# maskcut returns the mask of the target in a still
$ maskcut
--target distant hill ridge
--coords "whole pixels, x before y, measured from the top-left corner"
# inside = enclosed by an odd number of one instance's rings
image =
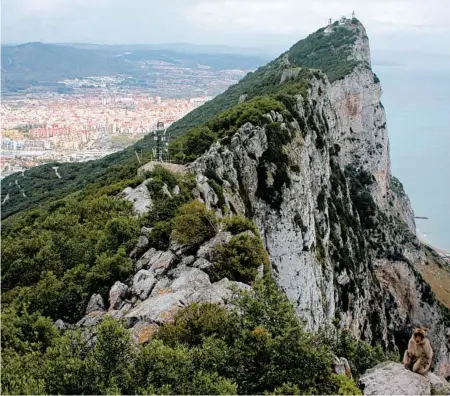
[[[252,55],[211,52],[199,52],[201,49],[191,50],[187,46],[185,51],[182,46],[175,46],[167,48],[161,48],[149,46],[124,46],[87,45],[79,44],[70,45],[62,44],[48,44],[36,42],[12,46],[2,44],[2,80],[27,81],[31,80],[53,82],[65,78],[108,75],[129,74],[133,75],[142,73],[141,66],[138,62],[144,60],[160,60],[185,67],[196,68],[200,64],[209,66],[215,69],[252,69],[264,62],[266,58],[261,55]]]

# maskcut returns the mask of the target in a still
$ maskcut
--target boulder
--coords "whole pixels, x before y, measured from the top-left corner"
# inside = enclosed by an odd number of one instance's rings
[[[105,308],[103,299],[100,294],[93,294],[90,299],[87,306],[86,310],[86,314],[97,311],[105,311]]]
[[[123,304],[123,303],[127,296],[129,290],[127,286],[118,280],[112,287],[110,290],[109,295],[109,310],[119,310]]]
[[[96,325],[100,322],[101,322],[104,317],[107,313],[103,311],[94,311],[86,315],[79,321],[76,324],[77,327],[91,327]]]
[[[139,304],[126,314],[124,318],[135,322],[144,321],[150,323],[155,323],[159,324],[173,320],[175,314],[180,308],[184,306],[185,293],[184,289],[174,293],[163,294],[149,298]]]
[[[150,248],[147,252],[144,253],[140,259],[136,261],[135,266],[135,268],[137,271],[143,268],[148,269],[149,267],[149,263],[153,256],[163,253],[158,251],[154,248]]]
[[[119,310],[112,310],[108,312],[109,313],[107,314],[116,319],[120,319],[124,317],[127,312],[132,308],[132,304],[128,302],[124,302]],[[130,327],[130,324],[125,323],[129,326],[127,327]]]
[[[176,278],[169,287],[175,292],[181,290],[189,290],[189,294],[206,288],[210,286],[211,284],[209,277],[206,273],[197,268],[187,267],[184,271],[180,272]]]
[[[146,342],[154,336],[158,329],[158,325],[146,322],[140,321],[134,325],[132,329],[132,332],[135,337],[135,338],[138,343],[142,343]]]
[[[148,270],[142,269],[137,272],[133,278],[132,293],[137,296],[141,301],[147,298],[156,282],[156,280],[152,272]]]
[[[199,268],[199,269],[203,270],[208,268],[212,266],[212,263],[202,257],[200,257],[193,263],[193,267]]]
[[[176,196],[180,194],[180,188],[177,184],[173,189],[172,191],[172,195]]]
[[[195,257],[191,255],[189,256],[183,257],[181,261],[181,264],[186,266],[190,266],[195,261]]]
[[[172,293],[172,288],[171,290],[170,285],[172,282],[169,278],[165,277],[157,281],[150,295],[150,297],[152,297],[164,294]]]
[[[214,190],[208,182],[208,178],[203,175],[199,174],[196,177],[196,182],[197,180],[196,186],[192,193],[197,198],[204,202],[207,208],[211,209],[216,206],[219,200]]]
[[[147,236],[141,234],[135,246],[131,252],[130,253],[130,258],[134,259],[142,255],[143,252],[147,249],[149,244],[149,240]]]
[[[431,393],[431,394],[436,395],[450,395],[450,383],[443,378],[436,375],[432,373],[428,373],[428,377],[430,381]]]
[[[430,383],[430,379],[426,376],[414,373],[406,369],[402,364],[391,362],[384,362],[367,371],[360,379],[361,384],[364,389],[364,395],[431,395]]]
[[[227,244],[231,239],[233,235],[229,232],[219,232],[211,239],[206,242],[198,248],[197,257],[205,258],[210,261],[212,257],[212,253],[217,246]]]
[[[156,275],[160,275],[166,272],[174,261],[176,257],[173,253],[169,251],[163,252],[158,252],[153,256],[151,257],[149,263],[151,273],[152,271]]]
[[[60,331],[62,331],[66,330],[70,328],[70,325],[64,322],[63,320],[59,319],[54,322],[55,327]]]
[[[235,293],[233,289],[235,288],[239,290],[248,290],[252,288],[245,284],[239,282],[229,281],[226,277],[220,281],[212,284],[209,287],[197,290],[190,298],[192,301],[201,302],[217,303],[218,304],[224,305],[229,303]]]
[[[133,203],[133,207],[136,214],[141,215],[147,212],[151,208],[152,204],[151,196],[146,184],[149,180],[146,180],[138,186],[136,188],[132,189],[128,187],[122,191],[121,196],[124,199]]]

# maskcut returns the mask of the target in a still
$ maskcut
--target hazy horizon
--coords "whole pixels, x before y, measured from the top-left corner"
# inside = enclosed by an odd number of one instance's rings
[[[235,0],[194,0],[187,2],[179,0],[168,0],[163,3],[152,0],[131,0],[124,2],[109,0],[72,0],[68,2],[61,0],[2,0],[2,43],[21,43],[42,41],[46,43],[93,43],[101,45],[125,45],[183,43],[189,44],[252,48],[265,48],[270,54],[285,49],[310,33],[327,24],[329,18],[338,19],[343,15],[350,17],[353,10],[366,28],[373,48],[377,51],[411,51],[450,54],[450,28],[447,22],[450,18],[450,3],[444,0],[431,0],[425,4],[419,0],[366,0],[363,5],[358,0],[342,0],[338,4],[331,0],[321,0],[314,2],[291,0],[249,0],[242,2]]]

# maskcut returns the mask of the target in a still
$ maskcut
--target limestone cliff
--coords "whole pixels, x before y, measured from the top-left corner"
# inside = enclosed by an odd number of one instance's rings
[[[413,326],[427,326],[436,356],[436,372],[450,376],[449,317],[415,267],[423,261],[423,255],[416,237],[413,210],[400,182],[391,175],[386,116],[381,101],[381,86],[370,65],[370,48],[364,27],[357,20],[351,19],[320,29],[267,65],[248,75],[239,83],[177,123],[173,130],[185,133],[177,142],[187,158],[198,158],[185,166],[187,171],[196,174],[193,196],[201,200],[220,217],[245,215],[256,224],[270,258],[272,273],[309,329],[316,330],[328,324],[348,329],[359,338],[405,350]],[[228,280],[212,282],[204,271],[210,265],[204,251],[228,237],[220,233],[195,252],[184,252],[182,247],[174,245],[166,252],[156,251],[150,245],[144,228],[139,243],[132,255],[137,273],[124,284],[116,284],[110,291],[109,309],[117,317],[125,318],[139,339],[147,339],[154,327],[173,315],[177,308],[191,301],[214,301],[225,303],[229,291],[224,285]],[[138,215],[152,209],[152,197],[144,182],[141,186],[124,189],[122,197],[132,202]],[[85,317],[78,324],[89,326],[105,315],[103,304],[94,294]],[[165,186],[164,195],[177,194]]]
[[[288,111],[269,111],[264,122],[246,123],[214,144],[209,151],[187,167],[191,172],[204,175],[222,185],[225,204],[221,206],[214,190],[202,196],[207,205],[223,213],[243,214],[255,220],[269,254],[274,275],[310,329],[315,329],[333,322],[368,340],[383,340],[387,344],[405,347],[409,330],[416,325],[427,326],[438,357],[440,373],[449,376],[449,344],[445,337],[447,323],[429,287],[414,268],[423,258],[416,238],[413,214],[409,201],[396,180],[391,178],[389,150],[385,111],[380,101],[381,89],[379,81],[370,68],[370,51],[364,27],[355,19],[340,26],[329,27],[325,34],[331,36],[345,28],[357,36],[347,47],[346,57],[354,69],[330,83],[326,75],[315,72],[309,79],[306,91],[291,94]],[[278,86],[295,81],[302,70],[290,62],[292,50],[279,58],[284,70],[278,77]]]

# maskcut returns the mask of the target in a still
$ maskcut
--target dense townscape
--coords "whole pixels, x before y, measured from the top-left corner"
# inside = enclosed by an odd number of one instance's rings
[[[4,100],[1,107],[2,127],[2,151],[1,168],[3,176],[47,162],[66,162],[95,159],[125,147],[135,142],[155,129],[158,122],[163,122],[166,127],[209,99],[207,96],[184,99],[165,99],[149,96],[142,92],[116,93],[98,92],[97,95],[87,94],[59,95],[61,94],[33,95],[26,97],[17,97]]]

